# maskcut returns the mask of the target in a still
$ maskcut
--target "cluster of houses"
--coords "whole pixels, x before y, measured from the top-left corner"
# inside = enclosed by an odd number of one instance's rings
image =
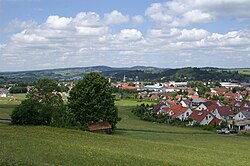
[[[151,108],[152,112],[156,114],[162,114],[167,116],[171,119],[177,118],[183,121],[187,120],[191,126],[197,123],[200,125],[214,125],[219,126],[223,121],[227,123],[229,128],[235,128],[238,130],[250,130],[250,102],[232,101],[228,106],[224,105],[217,101],[213,100],[208,100],[197,105],[193,102],[187,99],[184,99],[179,102],[172,100],[167,100],[159,102],[159,103]]]
[[[162,83],[158,83],[151,85],[147,85],[146,83],[140,82],[134,82],[132,86],[127,83],[118,82],[118,83],[114,85],[118,88],[124,89],[137,90],[138,92],[138,98],[143,99],[147,99],[153,101],[164,99],[173,99],[173,96],[170,95],[170,93],[175,92],[183,92],[178,95],[174,97],[177,101],[183,98],[187,98],[203,102],[207,99],[212,98],[215,96],[217,97],[221,97],[223,98],[225,102],[230,102],[234,100],[239,101],[244,100],[242,99],[250,101],[250,87],[248,86],[243,85],[234,83],[220,82],[220,84],[225,86],[220,87],[210,88],[210,91],[206,92],[201,96],[198,91],[198,88],[195,88],[187,87],[188,82],[176,82],[172,81],[170,82]],[[236,87],[243,87],[247,89],[244,91],[233,93],[231,90]],[[185,92],[185,95],[182,93]],[[207,83],[203,83],[204,85]]]
[[[206,92],[201,96],[199,93],[198,88],[193,88],[186,86],[189,84],[186,82],[173,82],[161,83],[157,83],[153,85],[146,85],[142,83],[134,83],[134,86],[129,86],[128,83],[118,83],[117,87],[124,89],[129,89],[138,90],[138,99],[146,99],[152,101],[160,101],[158,104],[151,108],[152,112],[156,114],[162,114],[168,116],[170,120],[177,118],[183,121],[188,121],[190,126],[196,124],[205,125],[214,125],[219,126],[222,122],[226,122],[229,128],[234,128],[238,130],[250,130],[250,88],[248,83],[248,87],[237,83],[221,82],[220,81],[221,87],[210,88],[210,91]],[[237,87],[239,88],[243,87],[246,89],[243,91],[233,92],[232,89]],[[215,100],[214,97],[223,98],[223,105],[219,100]],[[171,94],[173,92],[177,92],[177,95],[173,97]]]

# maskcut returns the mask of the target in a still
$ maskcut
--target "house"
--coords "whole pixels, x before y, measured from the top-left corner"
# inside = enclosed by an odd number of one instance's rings
[[[238,131],[243,130],[250,130],[250,120],[244,120],[240,121],[236,121],[234,125],[237,129]]]
[[[174,100],[166,100],[165,102],[165,106],[166,105],[169,107],[175,105],[179,105],[180,103],[178,101]]]
[[[232,101],[230,104],[230,105],[232,109],[232,110],[237,111],[250,111],[250,102],[248,101],[249,102],[236,101]]]
[[[210,121],[209,125],[216,125],[217,126],[221,124],[223,120],[221,119],[217,119],[219,118],[214,117],[212,121]]]
[[[151,108],[152,112],[156,114],[161,114],[166,112],[162,109],[165,107],[169,107],[167,105],[166,106],[164,102],[159,102],[159,103],[155,105]]]
[[[232,100],[238,101],[242,101],[243,100],[243,96],[239,93],[238,93],[229,92],[224,95],[224,100],[229,102],[230,101],[234,101]]]
[[[194,110],[204,111],[202,110],[207,110],[209,108],[203,103],[202,103]]]
[[[206,100],[207,99],[197,98],[193,98],[192,96],[192,104],[193,106],[197,106],[200,105],[200,104],[205,102]]]
[[[4,88],[0,88],[0,97],[7,97],[8,93],[9,95],[9,90],[8,90]]]
[[[246,111],[242,111],[238,112],[234,117],[234,120],[230,122],[230,127],[234,127],[235,126],[236,127],[238,131],[243,130],[250,130],[250,112]],[[233,124],[234,122],[234,125]]]
[[[206,111],[194,110],[190,116],[188,117],[194,120],[188,124],[191,125],[192,125],[196,122],[199,122],[200,125],[209,125],[210,123],[214,118],[214,117],[210,112]]]
[[[200,104],[196,109],[197,110],[206,110],[210,112],[214,110],[216,107],[221,106],[221,104],[219,102],[212,100],[208,101],[205,102]]]
[[[158,94],[154,93],[155,94],[150,94],[148,99],[151,101],[159,100],[160,98]]]
[[[216,118],[226,120],[232,119],[234,116],[234,112],[232,111],[230,106],[221,106],[217,107],[211,112]]]
[[[184,99],[179,103],[183,106],[181,107],[192,107],[192,102],[191,101],[187,99]]]
[[[238,121],[241,120],[250,120],[250,112],[246,111],[242,111],[238,112],[234,117],[234,120]]]
[[[168,108],[168,107],[163,108],[165,112],[165,114],[169,115],[171,118],[172,119],[177,118],[183,121],[188,119],[189,115],[193,112],[190,108],[184,107],[183,107],[180,105],[174,105]]]
[[[225,94],[226,93],[230,90],[226,88],[211,88],[211,92],[214,93],[219,96],[224,96]]]

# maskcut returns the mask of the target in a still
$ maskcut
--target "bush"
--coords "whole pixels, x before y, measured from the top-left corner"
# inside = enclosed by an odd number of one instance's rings
[[[201,127],[203,130],[212,131],[216,129],[212,126],[210,125],[203,125]]]
[[[80,124],[78,123],[77,123],[74,115],[70,109],[65,106],[60,107],[62,108],[58,108],[53,111],[52,115],[52,119],[51,126],[66,128],[74,128],[78,126],[79,128]]]
[[[13,111],[11,115],[12,123],[12,124],[21,125],[38,125],[42,124],[42,119],[40,116],[40,104],[38,101],[30,99],[29,99],[22,101],[22,103],[16,107]]]

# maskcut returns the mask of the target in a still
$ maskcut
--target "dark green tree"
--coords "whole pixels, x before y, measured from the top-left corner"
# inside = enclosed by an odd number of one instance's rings
[[[27,99],[22,102],[13,112],[11,116],[13,125],[14,124],[25,125],[50,125],[56,122],[59,117],[58,118],[59,113],[57,112],[65,111],[64,103],[63,102],[62,97],[57,93],[60,89],[55,81],[51,80],[52,79],[42,78],[44,79],[39,79],[32,90],[31,89],[28,95],[27,93]]]
[[[112,128],[115,128],[116,123],[121,119],[118,116],[118,111],[115,105],[115,98],[112,94],[112,90],[109,81],[105,77],[98,73],[89,73],[80,81],[73,87],[70,93],[70,96],[68,100],[68,105],[74,114],[77,122],[84,126],[87,126],[93,123],[107,121],[112,125]]]

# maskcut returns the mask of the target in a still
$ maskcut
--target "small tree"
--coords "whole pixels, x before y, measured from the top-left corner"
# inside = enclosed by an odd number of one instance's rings
[[[115,105],[115,98],[112,94],[112,90],[109,81],[105,77],[98,73],[89,73],[80,81],[73,87],[70,93],[70,96],[68,100],[69,104],[68,105],[74,114],[77,122],[84,126],[87,126],[93,123],[104,121],[108,121],[114,129],[116,124],[119,120],[117,107]]]

